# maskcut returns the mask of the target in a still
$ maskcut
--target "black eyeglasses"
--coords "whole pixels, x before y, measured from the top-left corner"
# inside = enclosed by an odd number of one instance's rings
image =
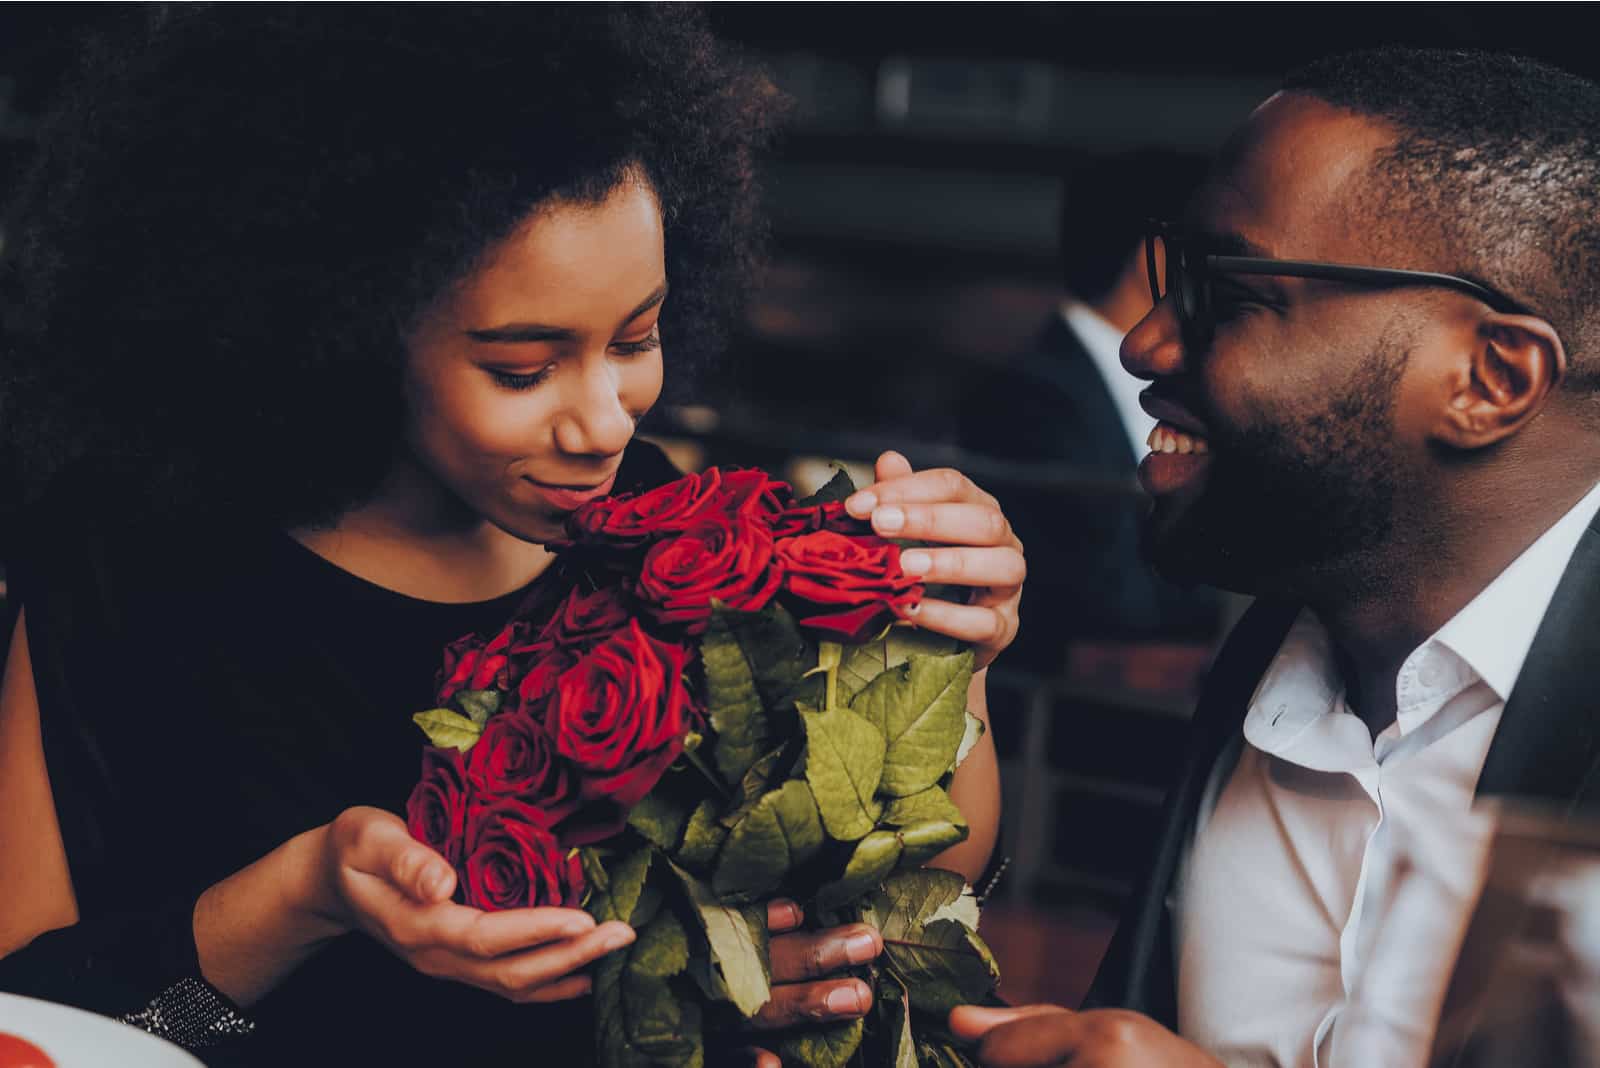
[[[1215,330],[1212,281],[1215,274],[1244,274],[1296,277],[1373,286],[1433,286],[1453,289],[1480,300],[1497,311],[1526,313],[1526,309],[1511,298],[1479,283],[1452,275],[1424,271],[1208,253],[1202,242],[1187,236],[1171,224],[1151,220],[1145,243],[1146,261],[1153,300],[1159,303],[1164,293],[1174,295],[1179,325],[1187,346],[1199,350],[1210,344]],[[1165,252],[1165,288],[1158,267],[1158,247]]]

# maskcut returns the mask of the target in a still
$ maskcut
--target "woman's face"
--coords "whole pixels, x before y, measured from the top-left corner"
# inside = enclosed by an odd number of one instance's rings
[[[661,214],[654,192],[644,180],[626,180],[597,205],[556,201],[540,206],[514,233],[486,256],[482,266],[436,301],[409,340],[406,379],[410,446],[423,467],[479,516],[515,536],[538,543],[561,535],[565,517],[585,501],[609,492],[625,445],[662,390],[663,368],[658,321],[666,291]]]

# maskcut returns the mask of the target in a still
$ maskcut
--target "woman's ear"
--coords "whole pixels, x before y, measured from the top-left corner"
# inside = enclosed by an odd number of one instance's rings
[[[1455,376],[1437,437],[1445,443],[1461,449],[1483,448],[1511,436],[1538,413],[1567,370],[1567,356],[1559,335],[1547,321],[1533,316],[1495,312],[1481,321],[1464,373]]]

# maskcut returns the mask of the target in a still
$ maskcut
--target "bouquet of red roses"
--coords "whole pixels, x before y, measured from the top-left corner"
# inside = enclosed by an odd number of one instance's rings
[[[594,501],[575,514],[558,564],[568,582],[545,582],[506,627],[487,641],[472,635],[448,647],[436,708],[414,717],[431,741],[407,813],[411,832],[457,867],[462,900],[482,909],[581,904],[600,920],[623,920],[638,931],[634,944],[601,960],[594,975],[597,1063],[610,1067],[703,1064],[705,1033],[754,1014],[770,997],[764,900],[780,891],[803,902],[809,920],[823,927],[863,920],[883,932],[885,955],[863,973],[877,993],[869,1019],[788,1034],[779,1043],[785,1058],[806,1065],[968,1063],[942,1028],[949,1007],[988,995],[999,978],[993,958],[977,935],[977,904],[961,876],[920,866],[967,835],[967,827],[946,792],[955,768],[982,730],[965,708],[973,655],[954,642],[895,622],[925,591],[899,568],[900,549],[845,513],[841,501],[854,489],[842,474],[806,501],[761,471],[712,469],[648,492]]]

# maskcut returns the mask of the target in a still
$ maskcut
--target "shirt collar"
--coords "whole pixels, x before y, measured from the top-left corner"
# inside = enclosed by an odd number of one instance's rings
[[[1600,509],[1600,485],[1595,486],[1438,631],[1431,640],[1442,644],[1466,662],[1504,701],[1510,696],[1543,618],[1568,563],[1588,523]]]

